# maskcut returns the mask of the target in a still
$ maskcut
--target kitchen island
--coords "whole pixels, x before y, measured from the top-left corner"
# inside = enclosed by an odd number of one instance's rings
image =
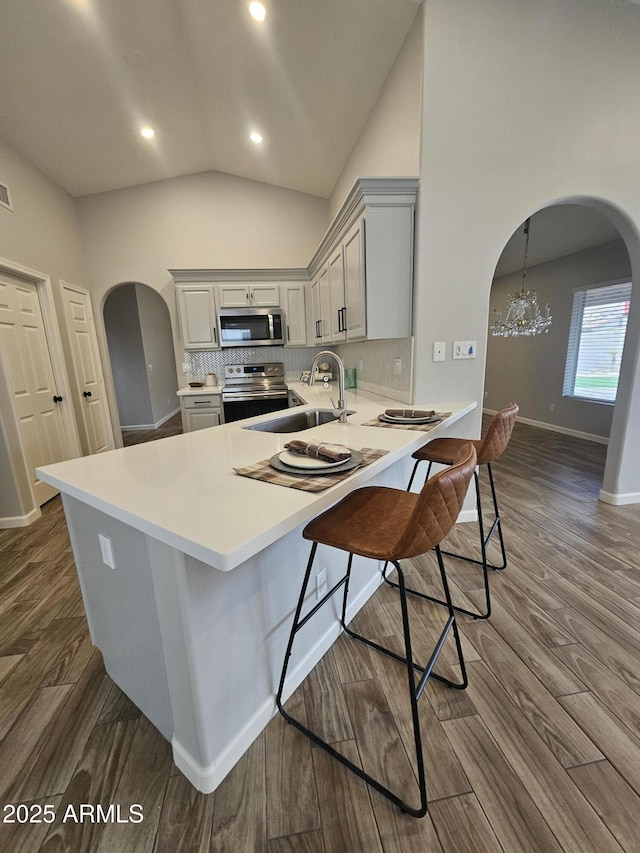
[[[175,763],[197,789],[207,793],[215,789],[275,713],[275,695],[291,620],[310,547],[300,534],[306,523],[355,488],[365,485],[407,486],[410,454],[431,437],[466,433],[463,418],[476,407],[476,402],[428,403],[428,407],[452,414],[429,432],[362,426],[387,408],[404,404],[359,390],[348,391],[349,423],[333,422],[298,433],[281,434],[245,429],[250,424],[274,419],[273,414],[39,468],[39,477],[61,491],[92,640],[102,652],[107,672],[172,744]],[[326,491],[308,492],[238,476],[233,470],[272,457],[293,437],[386,450],[387,454]],[[324,607],[300,636],[285,693],[289,696],[340,634],[336,608]],[[349,619],[359,610],[381,582],[380,565],[355,559]],[[331,408],[332,389],[288,384],[311,407]],[[318,568],[327,568],[329,587],[344,570],[345,556],[329,548],[318,553]]]

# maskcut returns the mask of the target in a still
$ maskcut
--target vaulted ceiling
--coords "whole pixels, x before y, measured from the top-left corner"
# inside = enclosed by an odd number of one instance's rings
[[[252,20],[246,0],[2,0],[0,23],[0,137],[74,196],[79,196],[212,169],[326,197],[330,193],[378,95],[416,15],[421,0],[263,0],[267,14],[263,24]],[[156,130],[153,140],[143,139],[138,131],[146,124]],[[252,129],[261,132],[264,141],[257,146],[248,139]]]

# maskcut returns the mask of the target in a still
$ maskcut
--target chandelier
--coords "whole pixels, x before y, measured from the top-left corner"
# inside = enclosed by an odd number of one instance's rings
[[[525,241],[522,282],[520,293],[510,294],[506,312],[506,318],[502,320],[502,312],[494,308],[494,319],[490,326],[490,330],[493,336],[509,337],[514,336],[529,336],[538,335],[543,332],[547,333],[552,321],[549,303],[546,304],[544,314],[541,314],[535,290],[525,290],[527,260],[529,239],[530,218],[527,218],[524,229]]]

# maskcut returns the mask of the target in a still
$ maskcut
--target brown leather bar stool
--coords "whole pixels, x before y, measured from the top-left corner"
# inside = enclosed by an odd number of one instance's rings
[[[418,818],[427,813],[427,793],[417,703],[430,676],[453,688],[464,689],[468,682],[459,634],[439,544],[455,524],[476,465],[476,451],[470,441],[462,445],[458,456],[450,468],[445,469],[426,482],[420,494],[386,487],[367,487],[355,490],[308,524],[302,535],[313,543],[293,621],[276,698],[278,709],[287,721],[405,812]],[[376,780],[283,709],[282,695],[295,635],[340,587],[344,587],[340,625],[348,635],[393,658],[406,666],[413,725],[420,803],[418,808],[411,807],[381,782]],[[398,572],[405,655],[400,655],[350,630],[345,621],[353,554],[391,562]],[[413,662],[404,574],[399,561],[426,553],[435,550],[445,597],[449,611],[445,626],[425,667]],[[306,615],[301,615],[318,543],[348,552],[346,573]],[[454,638],[461,671],[461,681],[456,683],[432,671],[450,631]],[[421,674],[416,683],[416,672]]]
[[[482,566],[485,594],[485,608],[483,612],[475,612],[455,606],[456,611],[480,620],[490,617],[491,607],[489,586],[488,569],[503,570],[507,565],[507,560],[496,492],[491,464],[501,456],[509,442],[519,409],[515,402],[510,402],[507,406],[497,413],[490,423],[483,439],[471,440],[476,450],[478,466],[486,466],[491,490],[494,513],[494,519],[487,535],[485,536],[478,471],[474,472],[477,510],[482,559],[478,560],[448,551],[442,552],[450,556]],[[433,463],[452,465],[461,448],[469,439],[443,437],[430,441],[411,456],[416,460],[407,489],[410,490],[419,464],[423,461],[429,461],[426,477],[428,481]],[[500,564],[492,564],[487,561],[487,548],[496,529],[498,531],[502,560]],[[436,599],[414,590],[406,590],[410,593],[443,604],[447,602]],[[387,578],[385,565],[384,577],[391,586],[398,586]]]

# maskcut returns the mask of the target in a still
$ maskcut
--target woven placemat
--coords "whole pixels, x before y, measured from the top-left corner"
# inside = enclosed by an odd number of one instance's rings
[[[359,452],[362,453],[363,459],[361,465],[356,468],[339,473],[318,475],[283,473],[271,467],[269,459],[266,459],[252,465],[232,469],[239,475],[283,486],[311,492],[317,492],[322,491],[343,481],[365,466],[386,455],[389,451],[385,450],[368,448],[361,448]]]
[[[376,427],[401,429],[426,432],[437,426],[444,419],[450,416],[452,412],[440,413],[436,412],[435,415],[439,420],[425,424],[410,424],[390,423],[381,421],[375,418],[362,424],[362,426],[372,426]]]

